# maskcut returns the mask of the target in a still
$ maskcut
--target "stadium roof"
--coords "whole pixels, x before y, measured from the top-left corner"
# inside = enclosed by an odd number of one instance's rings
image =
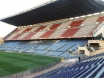
[[[32,9],[28,11],[26,11],[16,15],[2,19],[0,21],[14,25],[18,27],[19,26],[23,26],[30,25],[34,24],[39,23],[50,21],[61,19],[65,18],[69,18],[78,16],[85,15],[98,12],[104,11],[104,7],[103,3],[104,4],[103,0],[54,0],[54,1],[49,3],[43,4],[44,5],[37,8]]]

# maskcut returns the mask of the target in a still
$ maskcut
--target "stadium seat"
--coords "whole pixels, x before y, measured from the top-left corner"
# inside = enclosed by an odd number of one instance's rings
[[[97,22],[102,23],[104,20],[104,16],[103,16],[99,17],[99,19],[97,21]]]
[[[18,36],[17,40],[23,40],[23,38],[27,36],[29,33],[26,33],[22,34],[19,38]]]
[[[44,29],[46,26],[40,26],[39,28],[34,31],[34,32],[38,32]]]
[[[80,26],[84,20],[76,20],[78,21],[74,21],[70,24],[71,28],[75,28]]]
[[[72,38],[74,35],[79,29],[80,28],[69,28],[68,30],[64,32],[65,33],[61,35],[61,37],[66,38]]]
[[[5,40],[10,40],[15,36],[18,34],[13,34],[9,35],[9,37]]]
[[[51,29],[49,30],[53,30],[57,29],[60,25],[61,24],[55,24],[49,28]]]
[[[18,34],[11,39],[12,40],[18,40],[18,38],[22,35],[24,34]]]
[[[51,26],[53,26],[53,24],[50,24],[46,26],[42,31],[46,31],[50,29]]]
[[[50,35],[52,35],[55,31],[56,30],[51,30],[53,31],[49,30],[46,32],[41,36],[38,38],[47,39],[48,39]]]
[[[101,77],[102,78],[104,75],[101,74],[103,74],[102,70],[104,63],[104,62],[102,62],[104,59],[104,58],[98,58],[91,60],[91,59],[87,61],[83,61],[79,63],[74,64],[74,65],[64,68],[64,70],[60,70],[60,71],[54,74],[50,74],[47,78],[85,78],[83,77],[88,78],[100,78]]]
[[[27,28],[26,30],[21,33],[29,32],[32,28]]]
[[[30,33],[24,37],[23,40],[29,40],[32,36],[36,34],[37,33]]]
[[[60,29],[56,30],[51,36],[49,36],[50,39],[55,38],[60,38],[60,36],[68,29]]]
[[[94,28],[96,28],[95,24],[94,26],[85,26],[80,28],[74,35],[74,37],[86,37],[90,35],[91,31],[93,31]]]
[[[37,39],[47,31],[40,31],[42,32],[38,32],[31,37],[30,39]]]
[[[69,21],[65,22],[61,24],[60,25],[58,28],[59,29],[67,29],[72,21]]]
[[[85,25],[83,26],[90,26],[94,25],[98,18],[98,16],[95,16],[91,17],[87,17],[86,20],[83,21],[85,22],[81,23]]]
[[[36,27],[38,26],[34,27],[29,31],[27,31],[32,33],[36,31],[39,27],[40,26]]]

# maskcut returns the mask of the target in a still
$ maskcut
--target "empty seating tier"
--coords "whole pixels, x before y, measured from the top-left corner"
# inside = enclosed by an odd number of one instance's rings
[[[104,16],[100,16],[99,18],[99,14],[98,16],[89,16],[85,18],[72,19],[71,21],[71,19],[65,22],[61,23],[54,24],[50,23],[45,26],[40,26],[36,25],[38,26],[23,28],[24,27],[18,28],[15,30],[14,31],[14,32],[7,36],[9,37],[3,39],[8,40],[16,40],[14,39],[18,40],[22,40],[29,39],[27,40],[31,39],[29,40],[33,39],[31,40],[38,39],[57,39],[61,38],[59,39],[64,38],[73,38],[88,37],[86,38],[92,37],[93,31],[95,29],[98,27],[99,27],[100,24],[99,23],[101,23],[104,21]],[[18,34],[19,36],[22,32],[24,34],[18,37]],[[98,23],[95,22],[100,22]],[[13,38],[14,37],[15,37],[17,38]],[[34,36],[33,34],[34,32]],[[96,25],[98,26],[95,26]],[[27,34],[28,33],[30,34]],[[17,37],[16,36],[17,34]]]
[[[103,71],[104,67],[104,58],[98,58],[96,59],[90,60],[83,62],[77,63],[71,66],[66,67],[63,69],[59,71],[56,72],[58,73],[50,74],[47,76],[44,75],[44,77],[51,78],[103,78],[104,76],[104,72],[103,74],[104,70]]]
[[[10,51],[17,52],[23,52],[38,54],[42,54],[50,56],[54,56],[65,57],[71,57],[70,54],[74,52],[76,49],[77,51],[78,45],[81,45],[84,40],[80,39],[82,40],[50,40],[36,41],[23,41],[11,42],[7,42],[4,44],[0,46],[0,50]],[[85,42],[84,44],[86,44]]]

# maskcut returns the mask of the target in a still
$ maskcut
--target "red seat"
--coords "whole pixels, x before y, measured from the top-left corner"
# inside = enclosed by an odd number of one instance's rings
[[[84,20],[76,20],[78,21],[74,21],[70,24],[71,28],[78,27],[81,25]]]
[[[17,29],[13,32],[16,33],[22,29]]]
[[[15,40],[19,38],[22,34],[18,34],[11,39],[14,40]]]
[[[24,33],[29,31],[33,28],[29,28],[25,29],[22,33]]]
[[[56,31],[52,31],[50,30],[48,31],[41,36],[40,38],[44,38],[42,39],[47,38],[55,32]]]
[[[80,29],[78,28],[72,28],[71,30],[71,28],[67,30],[61,37],[68,38],[69,37],[73,37],[73,35]]]
[[[55,24],[51,26],[50,29],[50,30],[54,30],[58,28],[60,25],[61,24]]]
[[[41,26],[36,30],[33,32],[37,32],[44,29],[46,26]]]
[[[24,36],[23,40],[29,40],[32,36],[36,34],[37,33],[32,33],[28,34],[25,38]]]
[[[96,21],[100,23],[104,21],[104,16],[100,17],[98,17],[100,18]]]

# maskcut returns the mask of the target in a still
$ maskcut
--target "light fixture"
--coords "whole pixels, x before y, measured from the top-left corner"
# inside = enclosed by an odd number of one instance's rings
[[[102,11],[101,14],[104,14],[104,11]]]
[[[73,20],[75,18],[71,17],[73,18],[69,18],[69,20]]]
[[[92,15],[99,15],[101,13],[95,13]]]
[[[88,14],[87,16],[92,16],[92,14]]]
[[[80,16],[81,18],[86,17],[86,15],[82,15],[84,16]]]
[[[77,19],[80,17],[78,16],[76,17],[74,18]]]

